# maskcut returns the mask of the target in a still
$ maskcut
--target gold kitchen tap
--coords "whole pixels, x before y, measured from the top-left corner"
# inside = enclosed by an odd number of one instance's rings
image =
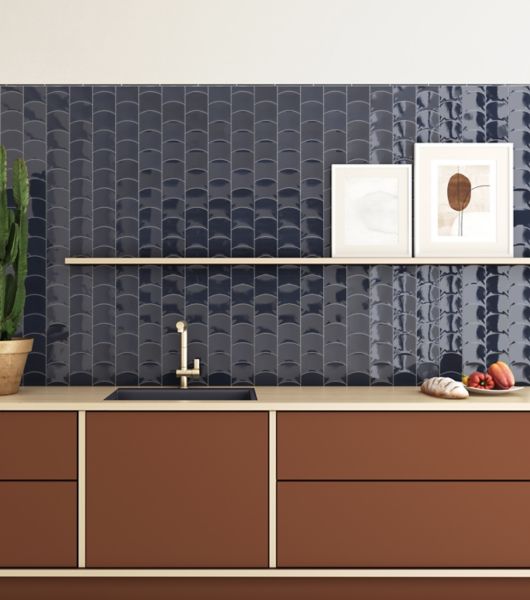
[[[200,358],[195,358],[193,362],[193,368],[191,369],[187,367],[188,359],[187,334],[188,323],[185,320],[176,322],[176,331],[181,334],[180,355],[180,368],[176,370],[177,377],[180,377],[180,388],[185,390],[188,386],[188,377],[200,377]]]

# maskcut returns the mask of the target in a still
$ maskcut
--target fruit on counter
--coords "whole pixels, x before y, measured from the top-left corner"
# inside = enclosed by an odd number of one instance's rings
[[[469,377],[468,375],[462,375],[462,383],[466,386],[468,385]]]
[[[510,368],[505,362],[501,361],[496,362],[491,364],[488,368],[488,373],[494,381],[496,387],[500,389],[508,389],[514,386],[515,382],[514,376]]]
[[[468,376],[467,386],[473,388],[492,389],[496,386],[493,378],[489,373],[484,373],[479,371],[475,371]]]

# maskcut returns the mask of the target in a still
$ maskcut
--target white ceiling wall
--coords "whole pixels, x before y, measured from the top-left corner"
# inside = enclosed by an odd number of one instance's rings
[[[313,0],[0,0],[0,82],[8,83],[411,83],[530,83],[530,0]]]

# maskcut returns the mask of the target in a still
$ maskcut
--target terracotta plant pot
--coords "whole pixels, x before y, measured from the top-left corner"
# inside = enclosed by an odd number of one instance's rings
[[[0,395],[5,395],[14,394],[18,392],[27,357],[33,346],[33,339],[12,339],[14,340],[0,341]]]

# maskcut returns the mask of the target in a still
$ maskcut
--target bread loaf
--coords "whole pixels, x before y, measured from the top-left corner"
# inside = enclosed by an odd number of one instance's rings
[[[464,399],[469,397],[469,393],[463,384],[448,377],[433,377],[423,381],[420,389],[423,393],[440,398],[453,399]]]

